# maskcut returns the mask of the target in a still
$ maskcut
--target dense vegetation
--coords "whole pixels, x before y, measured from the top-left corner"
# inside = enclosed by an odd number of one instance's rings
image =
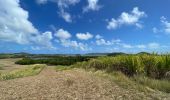
[[[26,65],[35,64],[41,64],[56,65],[70,65],[74,64],[78,62],[87,61],[91,58],[95,58],[94,57],[84,56],[58,56],[56,57],[52,57],[42,58],[44,57],[40,58],[23,58],[23,59],[16,62],[16,64]]]
[[[6,73],[2,73],[2,75],[0,72],[0,80],[7,80],[11,79],[24,77],[29,76],[35,75],[41,72],[41,70],[46,66],[44,65],[34,65],[32,66],[28,66],[27,68],[16,70]]]
[[[166,92],[170,93],[170,81],[169,83],[170,77],[170,55],[154,55],[144,54],[141,54],[137,55],[123,55],[111,57],[98,57],[100,58],[90,60],[90,61],[78,63],[72,66],[75,67],[80,67],[84,68],[88,70],[90,69],[101,70],[106,71],[106,73],[111,73],[119,72],[119,71],[123,73],[138,84],[141,83],[139,84],[145,85],[151,88]]]
[[[92,68],[93,68],[101,70],[106,70],[108,72],[116,71],[120,71],[129,76],[138,75],[143,75],[148,76],[150,77],[159,79],[164,78],[168,78],[170,73],[170,56],[168,55],[158,56],[160,55],[125,55],[125,56],[107,57],[100,57],[96,59],[93,59],[88,62],[86,62],[82,63],[83,67],[87,68],[85,69]]]

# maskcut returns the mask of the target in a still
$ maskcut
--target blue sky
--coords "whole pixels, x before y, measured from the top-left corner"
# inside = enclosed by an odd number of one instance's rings
[[[167,10],[170,9],[170,0],[103,0],[4,0],[0,0],[0,52],[3,53],[24,52],[33,53],[76,53],[105,52],[121,52],[134,53],[143,51],[152,52],[158,52],[162,53],[170,51],[170,12]]]

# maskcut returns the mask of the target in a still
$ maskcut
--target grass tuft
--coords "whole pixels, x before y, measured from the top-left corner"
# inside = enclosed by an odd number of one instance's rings
[[[3,66],[4,65],[0,64],[0,70],[3,70]]]
[[[106,74],[104,75],[108,76],[107,74],[109,74],[109,76],[113,80],[124,87],[134,86],[138,88],[140,90],[144,91],[147,89],[143,87],[148,87],[151,89],[157,90],[165,92],[170,93],[170,55],[121,55],[123,56],[109,57],[100,57],[96,59],[91,59],[91,60],[86,62],[78,63],[72,66],[83,68],[87,70],[92,70],[90,69],[97,71],[104,71]]]
[[[33,66],[29,66],[26,68],[17,70],[6,73],[0,74],[0,80],[6,80],[18,78],[29,76],[35,75],[39,74],[46,65],[31,65]]]
[[[142,76],[136,76],[131,79],[134,80],[136,82],[145,86],[147,86],[155,90],[157,90],[165,92],[170,93],[170,82],[167,80],[161,80],[153,79],[148,77]]]

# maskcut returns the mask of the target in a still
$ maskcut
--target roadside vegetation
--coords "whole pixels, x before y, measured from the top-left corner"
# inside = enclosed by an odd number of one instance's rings
[[[100,70],[105,72],[114,77],[116,76],[118,78],[123,78],[118,76],[122,74],[116,74],[114,73],[120,72],[124,74],[127,78],[125,78],[135,82],[136,84],[140,84],[151,88],[157,90],[165,92],[170,93],[170,55],[153,55],[141,54],[139,55],[123,55],[112,57],[100,57],[96,59],[93,59],[89,61],[78,63],[72,66],[83,68],[87,70],[91,70],[92,69],[96,71]],[[124,79],[123,79],[124,81],[126,80]]]
[[[170,55],[168,54],[161,55],[155,54],[150,54],[145,52],[141,52],[137,54],[127,54],[123,53],[119,52],[121,53],[113,53],[109,54],[106,56],[82,56],[78,55],[74,56],[68,56],[48,55],[33,55],[30,57],[25,57],[21,60],[20,60],[14,63],[24,65],[38,64],[57,65],[55,70],[58,71],[67,70],[73,68],[83,68],[87,70],[102,71],[103,71],[114,78],[119,84],[124,83],[123,81],[121,80],[126,80],[129,82],[125,82],[126,83],[130,82],[128,83],[134,82],[141,90],[145,90],[140,87],[143,86],[152,88],[152,89],[170,93]],[[138,86],[138,85],[142,85],[140,86]]]
[[[46,65],[31,65],[33,66],[29,66],[26,68],[21,69],[12,71],[11,72],[3,73],[0,74],[0,80],[6,80],[18,78],[29,76],[35,75],[39,74]]]

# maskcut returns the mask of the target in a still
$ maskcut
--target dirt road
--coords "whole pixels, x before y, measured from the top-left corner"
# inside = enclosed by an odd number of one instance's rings
[[[60,71],[56,72],[56,71],[50,68],[45,68],[39,75],[21,78],[10,80],[4,81],[0,81],[0,100],[52,100],[124,100],[122,99],[130,100],[134,99],[137,100],[141,100],[154,99],[154,97],[145,94],[141,92],[136,92],[136,91],[132,89],[130,90],[124,89],[120,87],[116,84],[115,83],[103,78],[99,77],[96,76],[81,69],[76,69],[64,71]]]

